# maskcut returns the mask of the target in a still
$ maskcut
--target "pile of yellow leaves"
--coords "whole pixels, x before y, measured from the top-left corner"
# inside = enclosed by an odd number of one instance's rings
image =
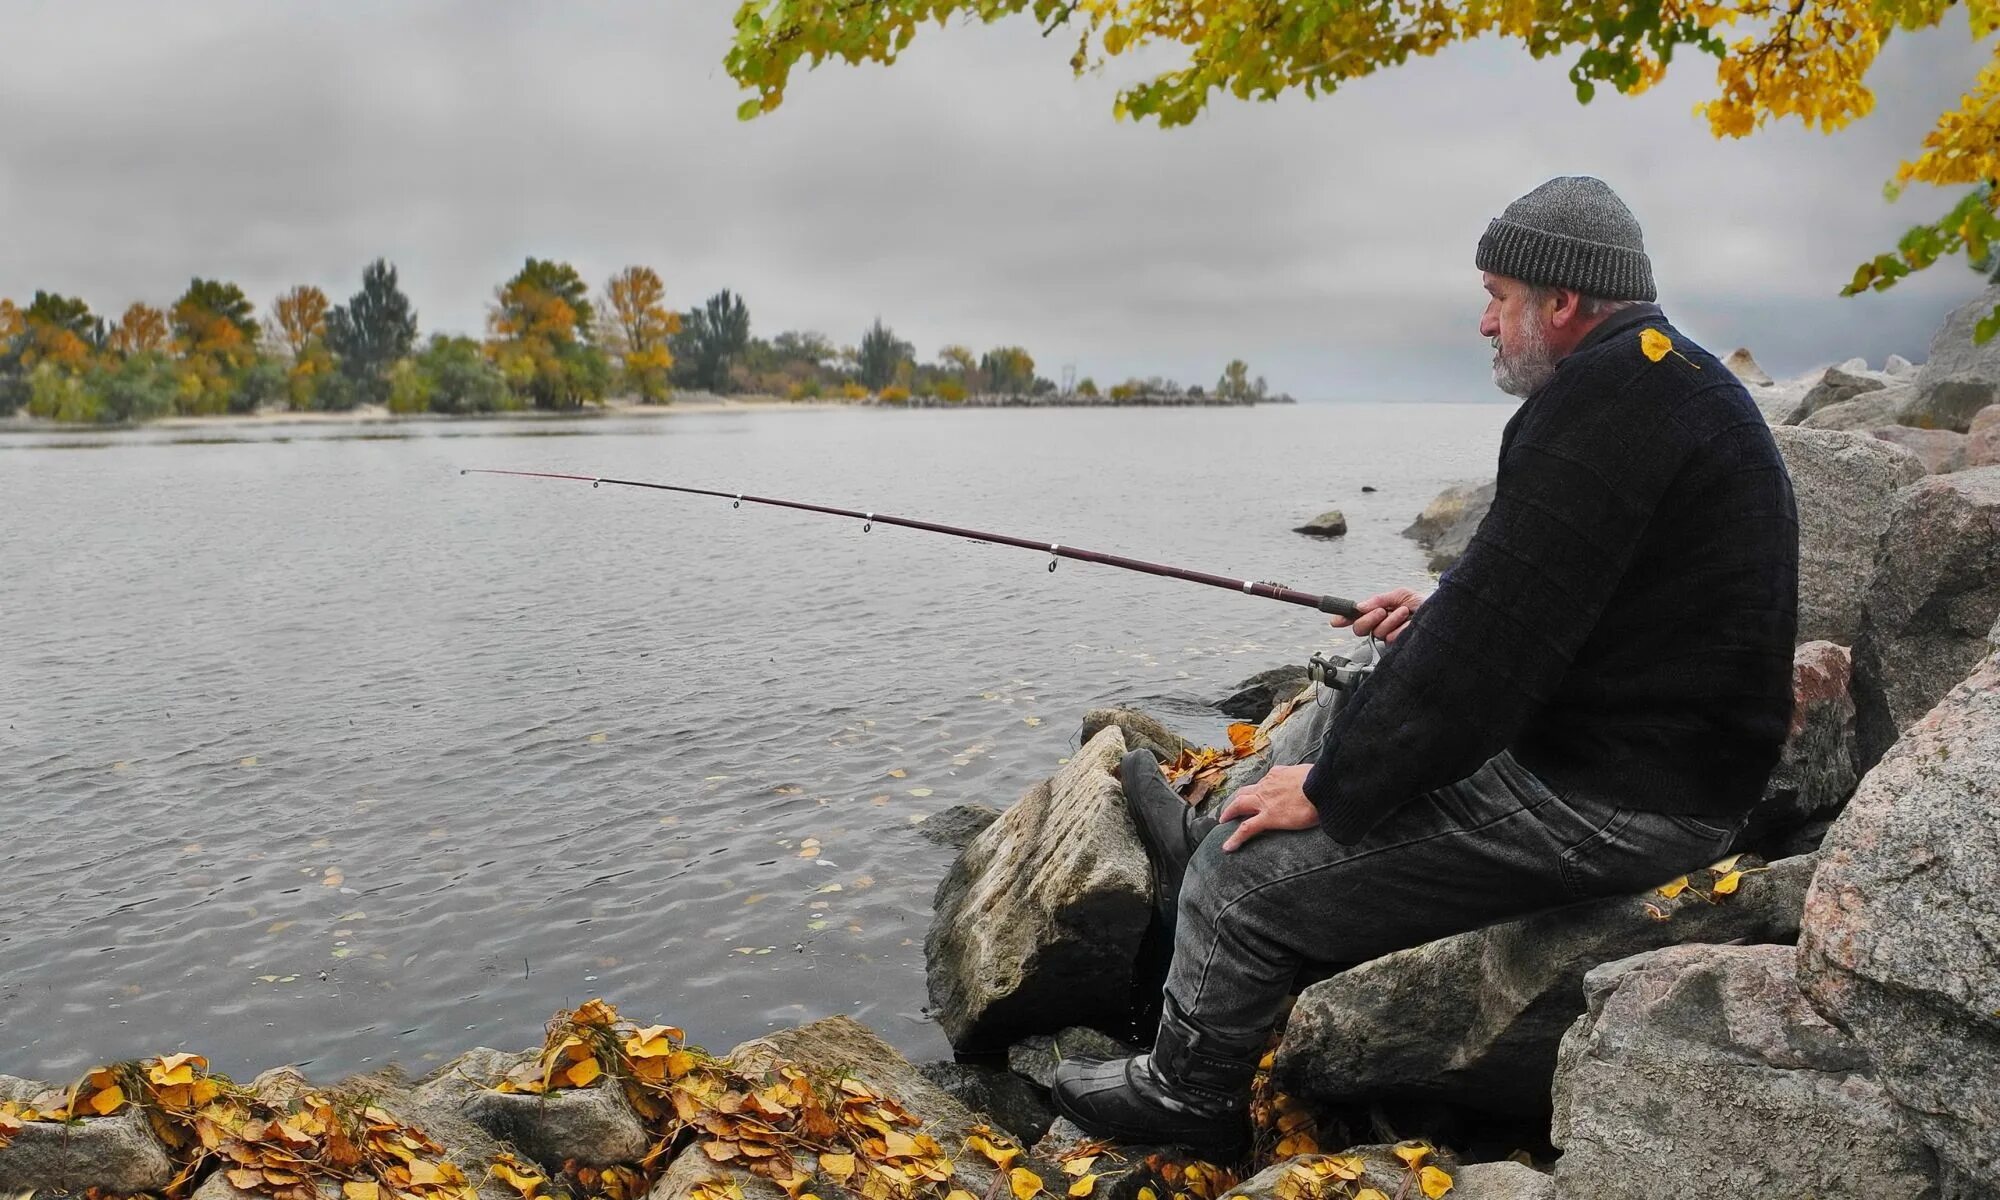
[[[1359,1186],[1367,1171],[1366,1161],[1359,1156],[1332,1156],[1292,1165],[1278,1181],[1274,1192],[1279,1200],[1389,1200],[1390,1196],[1374,1186]],[[1404,1142],[1394,1147],[1395,1156],[1403,1163],[1406,1174],[1396,1192],[1397,1198],[1412,1195],[1414,1189],[1430,1200],[1438,1200],[1454,1187],[1451,1174],[1427,1161],[1433,1153],[1432,1147],[1423,1142]]]
[[[1692,875],[1683,875],[1656,888],[1655,893],[1670,902],[1690,892],[1711,904],[1721,904],[1724,898],[1736,892],[1744,876],[1767,871],[1768,867],[1750,856],[1739,854],[1728,857]],[[1662,922],[1670,920],[1672,914],[1666,909],[1649,902],[1644,905],[1648,918]],[[1745,858],[1752,858],[1747,866]]]
[[[1184,748],[1178,758],[1164,768],[1169,782],[1174,784],[1190,806],[1199,806],[1222,780],[1229,767],[1268,748],[1270,732],[1291,715],[1303,702],[1301,697],[1295,696],[1275,707],[1262,724],[1234,723],[1227,727],[1228,748]]]
[[[133,1107],[141,1111],[178,1169],[162,1194],[172,1200],[186,1195],[211,1164],[238,1189],[279,1200],[319,1200],[318,1183],[337,1183],[345,1200],[476,1200],[476,1190],[459,1167],[444,1157],[444,1149],[415,1128],[403,1124],[378,1107],[348,1105],[310,1093],[286,1109],[265,1102],[221,1076],[210,1074],[205,1057],[184,1053],[93,1069],[66,1093],[54,1092],[28,1102],[0,1105],[0,1146],[30,1122],[110,1117]]]

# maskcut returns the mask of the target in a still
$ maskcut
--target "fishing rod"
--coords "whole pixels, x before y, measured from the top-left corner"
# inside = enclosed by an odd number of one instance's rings
[[[460,475],[472,473],[585,482],[597,487],[607,484],[732,500],[732,508],[749,503],[862,520],[864,533],[877,523],[1050,553],[1049,571],[1054,572],[1057,559],[1064,558],[1213,586],[1302,606],[1352,619],[1361,615],[1354,602],[1337,596],[1313,594],[1276,583],[1239,579],[1073,547],[872,512],[859,511],[795,501],[652,482],[563,473],[494,469],[464,468]]]

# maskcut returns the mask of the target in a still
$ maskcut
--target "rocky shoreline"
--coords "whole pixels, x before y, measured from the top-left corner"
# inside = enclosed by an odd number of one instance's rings
[[[1149,715],[1115,708],[1086,714],[1076,753],[1005,812],[968,806],[931,817],[924,831],[959,854],[938,889],[926,952],[931,1014],[961,1051],[960,1061],[913,1065],[859,1024],[836,1017],[756,1040],[710,1060],[672,1031],[565,1013],[541,1050],[474,1051],[421,1082],[382,1072],[319,1086],[285,1070],[226,1087],[185,1056],[106,1068],[65,1088],[0,1076],[0,1195],[382,1200],[560,1195],[667,1200],[1005,1200],[1415,1200],[1607,1200],[1728,1196],[2000,1198],[2000,342],[1974,347],[1968,324],[2000,300],[1998,288],[1953,314],[1923,366],[1846,364],[1779,385],[1740,351],[1730,363],[1752,388],[1791,471],[1801,516],[1800,622],[1792,729],[1780,765],[1730,857],[1645,893],[1583,903],[1386,955],[1305,987],[1259,1076],[1256,1153],[1241,1164],[1191,1164],[1168,1149],[1093,1143],[1053,1115],[1045,1089],[1060,1056],[1126,1053],[1121,1037],[1142,1036],[1153,943],[1151,871],[1114,773],[1128,747],[1179,759],[1190,743]],[[1256,677],[1226,703],[1262,722],[1214,764],[1209,806],[1269,768],[1313,754],[1328,714],[1294,673]],[[1442,494],[1408,532],[1448,563],[1484,512],[1481,487]],[[359,1139],[386,1149],[326,1170],[333,1148]]]

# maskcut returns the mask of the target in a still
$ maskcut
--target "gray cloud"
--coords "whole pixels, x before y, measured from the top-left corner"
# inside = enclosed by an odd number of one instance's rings
[[[724,285],[745,293],[760,333],[806,326],[849,342],[878,313],[927,355],[947,341],[1027,344],[1050,374],[1067,362],[1102,380],[1155,371],[1204,382],[1241,354],[1280,386],[1304,397],[1479,398],[1490,396],[1470,252],[1485,221],[1514,196],[1556,172],[1597,173],[1617,186],[1642,218],[1670,314],[1718,350],[1748,343],[1778,372],[1858,354],[1921,356],[1931,328],[1977,281],[1951,264],[1884,295],[1844,301],[1834,295],[1855,264],[1946,201],[1919,191],[1892,208],[1878,189],[1990,52],[1952,29],[1894,41],[1876,68],[1877,113],[1833,138],[1780,126],[1742,142],[1716,142],[1690,110],[1712,84],[1704,62],[1688,61],[1654,94],[1576,105],[1561,68],[1496,42],[1467,46],[1351,86],[1330,101],[1220,102],[1193,128],[1169,131],[1110,119],[1116,76],[1071,80],[1065,46],[1025,25],[927,31],[894,69],[830,67],[796,79],[783,110],[747,125],[733,117],[741,96],[721,68],[734,0],[547,6],[509,0],[431,4],[17,3],[10,6],[9,68],[0,84],[0,295],[58,288],[113,313],[131,299],[170,300],[194,273],[234,279],[261,302],[299,281],[344,298],[369,257],[396,261],[428,327],[478,331],[490,290],[528,254],[567,258],[594,281],[633,261],[655,266],[683,307]]]

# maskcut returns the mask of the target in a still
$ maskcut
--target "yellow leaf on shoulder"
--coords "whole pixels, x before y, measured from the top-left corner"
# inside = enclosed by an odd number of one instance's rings
[[[1642,353],[1651,361],[1657,363],[1673,350],[1673,344],[1667,336],[1656,329],[1648,328],[1642,332],[1640,339]]]
[[[1451,1190],[1454,1186],[1452,1178],[1448,1173],[1434,1166],[1427,1166],[1422,1168],[1419,1174],[1419,1182],[1425,1196],[1432,1200],[1437,1200]]]

